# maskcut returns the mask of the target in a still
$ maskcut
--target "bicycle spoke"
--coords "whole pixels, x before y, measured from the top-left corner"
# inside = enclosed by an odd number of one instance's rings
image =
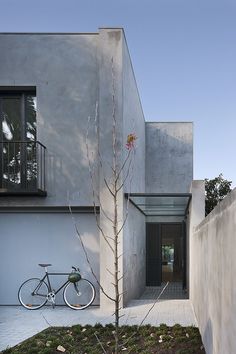
[[[73,283],[69,283],[66,287],[63,294],[65,303],[70,307],[74,309],[79,310],[83,309],[87,307],[94,301],[95,295],[95,290],[93,286],[89,281],[85,279],[81,279],[79,282]]]
[[[25,308],[30,309],[37,309],[43,306],[47,301],[48,287],[46,283],[41,281],[37,278],[33,278],[28,280],[22,284],[20,288],[18,293],[18,297],[20,302]]]

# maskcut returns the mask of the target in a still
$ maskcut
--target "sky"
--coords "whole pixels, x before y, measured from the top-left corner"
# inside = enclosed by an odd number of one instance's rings
[[[123,27],[125,32],[146,121],[192,121],[194,125],[194,179],[213,178],[223,172],[224,178],[233,181],[232,186],[236,188],[236,0],[100,0],[0,0],[0,32],[97,32],[99,27]]]

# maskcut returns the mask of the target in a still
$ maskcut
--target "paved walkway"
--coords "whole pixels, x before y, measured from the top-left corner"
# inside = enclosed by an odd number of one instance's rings
[[[44,307],[38,310],[32,311],[27,310],[19,306],[0,306],[0,350],[13,346],[32,336],[50,326],[69,326],[77,324],[92,324],[99,323],[104,324],[112,322],[112,317],[109,312],[105,313],[98,307],[91,307],[82,311],[75,311],[63,306],[58,306],[54,309],[50,307]],[[191,325],[197,325],[190,301],[188,300],[160,300],[154,307],[143,324],[151,324],[156,326],[163,322],[168,325],[172,325],[178,323],[184,326]],[[140,324],[143,319],[153,304],[153,300],[133,300],[128,307],[123,310],[124,315],[121,320],[121,324]]]
[[[187,293],[183,290],[181,282],[172,282],[168,283],[168,285],[164,282],[159,286],[152,286],[146,287],[146,288],[140,299],[155,299],[160,298],[160,300],[167,299],[169,300],[174,299],[188,299]]]

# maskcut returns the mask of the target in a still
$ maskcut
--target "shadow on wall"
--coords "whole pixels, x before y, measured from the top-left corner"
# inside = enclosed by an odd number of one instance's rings
[[[202,338],[203,344],[204,342],[204,347],[207,348],[207,354],[213,354],[213,341],[212,328],[212,324],[210,318],[209,318],[206,325]]]
[[[99,298],[99,291],[83,252],[80,241],[76,236],[73,223],[69,214],[28,213],[24,216],[20,213],[15,214],[0,214],[1,233],[4,235],[1,242],[0,255],[0,265],[1,269],[7,269],[7,272],[1,272],[0,277],[0,282],[5,284],[4,289],[0,287],[0,304],[18,304],[17,294],[20,284],[28,278],[43,276],[44,270],[37,265],[40,263],[51,263],[52,267],[47,268],[51,272],[70,272],[72,266],[76,266],[80,268],[82,276],[92,281],[96,288],[97,292],[97,301]],[[93,215],[77,215],[75,217],[84,242],[87,249],[89,258],[96,274],[99,278],[99,236],[94,219]],[[68,277],[54,276],[52,279],[52,286],[57,288]],[[57,295],[57,300],[62,303],[62,291]],[[9,281],[9,274],[14,281]],[[14,254],[13,258],[8,255]]]
[[[68,198],[72,204],[81,205],[91,205],[91,189],[89,181],[87,154],[85,140],[89,116],[94,117],[96,103],[98,99],[98,87],[97,40],[98,36],[47,36],[38,44],[42,52],[47,51],[43,62],[33,57],[37,76],[40,67],[45,66],[40,82],[37,88],[38,108],[38,139],[46,145],[48,153],[48,199],[51,203],[68,204]],[[90,129],[89,150],[94,152],[94,160],[96,158],[94,130]]]

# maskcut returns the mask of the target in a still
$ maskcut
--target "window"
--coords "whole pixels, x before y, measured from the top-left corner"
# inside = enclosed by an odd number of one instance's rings
[[[39,154],[45,153],[43,147],[36,139],[37,135],[36,122],[36,112],[37,108],[36,91],[31,89],[19,90],[21,89],[7,90],[0,87],[0,125],[1,129],[0,134],[0,187],[1,192],[34,191],[38,189],[39,167],[42,171],[42,166],[39,166],[39,160],[41,165],[44,161]]]

